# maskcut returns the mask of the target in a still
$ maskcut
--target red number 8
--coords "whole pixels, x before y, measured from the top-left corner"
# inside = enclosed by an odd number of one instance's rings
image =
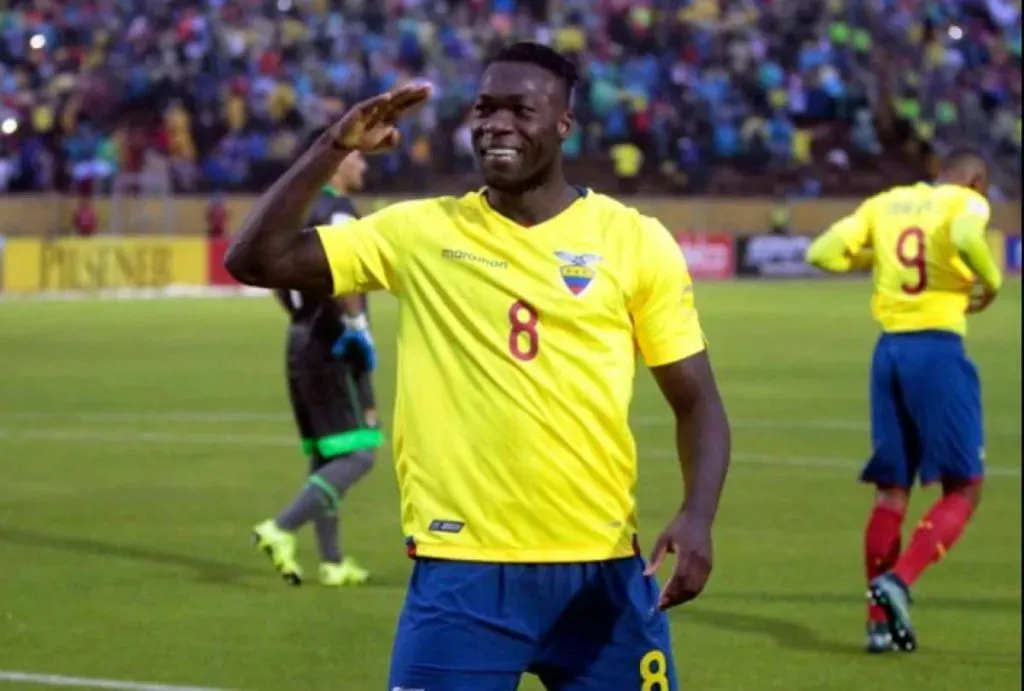
[[[536,310],[530,305],[523,301],[517,301],[509,308],[508,317],[511,328],[508,338],[508,345],[510,353],[517,359],[524,362],[533,360],[537,355],[539,347],[539,339],[537,331],[539,316]],[[522,338],[524,334],[527,347],[523,348]],[[521,312],[526,312],[526,319],[521,319]]]
[[[924,231],[918,227],[910,227],[901,232],[897,239],[896,246],[896,255],[901,264],[908,269],[914,269],[917,274],[916,282],[910,284],[904,283],[900,286],[907,295],[918,295],[926,289],[928,283]]]

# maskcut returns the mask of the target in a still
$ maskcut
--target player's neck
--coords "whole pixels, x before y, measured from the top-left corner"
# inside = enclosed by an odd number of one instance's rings
[[[485,192],[487,203],[496,212],[522,226],[530,226],[539,224],[551,219],[563,212],[579,198],[579,193],[562,178],[522,192],[509,192],[487,187]]]
[[[950,176],[939,175],[934,180],[933,185],[937,187],[940,186],[956,186],[970,189],[971,187],[970,183],[962,179]]]

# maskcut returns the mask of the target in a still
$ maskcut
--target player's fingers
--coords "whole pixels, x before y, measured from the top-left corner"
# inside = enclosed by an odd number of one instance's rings
[[[685,567],[681,572],[681,603],[694,599],[703,591],[709,579],[711,568],[710,563],[701,555],[692,553],[685,563]]]
[[[372,149],[363,152],[366,154],[371,154],[381,153],[393,149],[398,146],[401,139],[400,131],[390,126],[382,126],[387,128],[372,146]]]
[[[401,140],[401,134],[398,129],[392,128],[385,137],[382,145],[387,148],[392,149],[397,147]]]
[[[644,576],[652,576],[659,570],[671,545],[669,538],[664,534],[659,536],[654,546],[648,559],[648,565],[644,572]]]
[[[427,102],[432,94],[434,88],[428,83],[412,83],[399,88],[391,92],[392,97],[387,106],[387,117],[392,121],[397,118],[405,116],[413,112]]]
[[[666,609],[687,601],[696,596],[692,591],[689,581],[690,560],[685,556],[679,556],[672,575],[663,588],[659,604],[660,609]]]
[[[433,88],[431,84],[427,82],[413,82],[400,87],[392,92],[392,102],[396,108],[404,109],[419,105],[426,101],[432,96]]]
[[[364,124],[367,128],[372,127],[386,117],[388,107],[393,97],[389,91],[362,102],[357,106],[360,117]]]
[[[674,606],[681,602],[684,588],[678,566],[664,585],[661,592],[659,600],[659,608],[664,610]]]

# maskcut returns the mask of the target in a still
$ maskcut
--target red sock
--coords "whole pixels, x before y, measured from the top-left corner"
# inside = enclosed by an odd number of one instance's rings
[[[951,492],[938,500],[919,523],[907,549],[893,569],[893,573],[910,587],[932,563],[939,561],[954,544],[961,535],[974,510],[974,504],[969,498],[958,492]]]
[[[864,553],[866,574],[868,581],[892,568],[899,557],[901,542],[901,528],[905,515],[906,507],[897,507],[889,503],[878,502],[874,506],[865,530]],[[886,620],[885,613],[880,607],[868,605],[868,617],[870,622],[882,622]]]

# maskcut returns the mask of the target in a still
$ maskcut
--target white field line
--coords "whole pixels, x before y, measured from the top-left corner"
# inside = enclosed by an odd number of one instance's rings
[[[745,465],[780,466],[833,470],[856,474],[863,466],[863,461],[856,461],[833,457],[803,456],[790,456],[745,452],[732,452],[732,463],[738,462]],[[993,477],[999,477],[1020,478],[1023,470],[1019,467],[1001,466],[989,466],[984,469],[987,475]],[[641,458],[645,457],[661,459],[674,459],[678,456],[674,450],[662,448],[657,448],[639,453]]]
[[[793,430],[798,431],[815,431],[868,433],[870,429],[870,423],[838,418],[804,418],[780,419],[730,418],[731,426],[739,428]],[[667,426],[675,423],[671,416],[640,416],[631,419],[631,425],[635,428],[647,428]],[[1013,426],[1006,426],[999,424],[986,425],[986,435],[993,436],[1018,438],[1022,436],[1020,424]]]
[[[63,442],[67,441],[120,444],[136,444],[140,443],[247,446],[294,448],[299,444],[293,435],[261,435],[152,431],[129,429],[79,429],[58,427],[23,428],[0,428],[0,441],[24,439],[35,441]],[[837,470],[853,473],[861,466],[859,462],[836,457],[796,456],[740,452],[733,452],[732,458],[734,462],[755,466],[782,466]],[[986,471],[990,476],[1020,478],[1022,468],[1005,466],[989,466]],[[643,450],[640,457],[675,458],[675,451],[666,447]]]
[[[123,680],[118,680],[99,678],[75,677],[62,675],[0,670],[0,683],[17,683],[56,687],[73,687],[91,689],[113,689],[125,691],[224,691],[217,689],[204,687],[169,685]]]
[[[116,288],[87,291],[48,291],[37,293],[0,293],[0,303],[35,302],[123,301],[158,300],[189,298],[218,299],[244,297],[265,297],[271,294],[270,290],[248,286],[204,286],[173,285],[164,287],[144,288]]]
[[[53,413],[38,411],[0,412],[0,421],[8,423],[19,421],[45,421],[49,420],[74,421],[85,423],[201,423],[210,424],[223,423],[274,422],[291,423],[291,417],[288,411],[230,411],[88,412]],[[730,418],[730,424],[736,428],[865,433],[869,431],[869,423],[855,420],[838,418],[765,419],[757,418]],[[652,416],[639,416],[631,418],[631,426],[635,429],[657,428],[671,425],[675,420],[670,416],[656,415]],[[1010,426],[991,424],[986,427],[986,434],[999,437],[1020,438],[1022,434],[1020,425]]]

